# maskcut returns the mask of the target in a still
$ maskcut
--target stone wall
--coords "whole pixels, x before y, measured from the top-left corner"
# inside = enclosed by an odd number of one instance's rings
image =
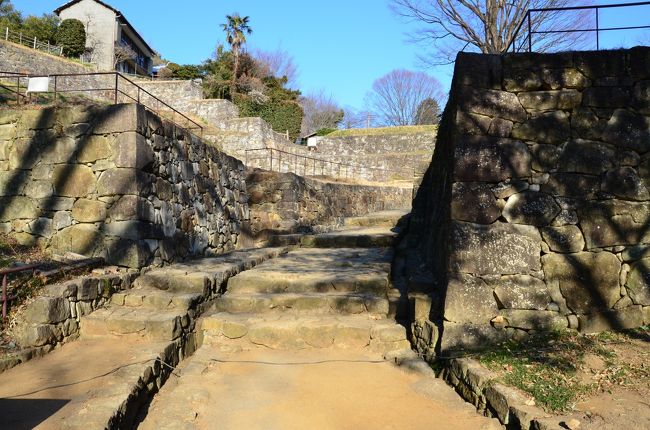
[[[430,340],[441,350],[472,348],[511,337],[520,338],[531,332],[570,328],[586,332],[635,327],[650,323],[650,190],[650,47],[625,50],[550,54],[510,54],[498,56],[459,53],[450,98],[445,113],[432,163],[414,202],[409,244],[416,248],[434,275],[433,302],[429,317],[439,331]],[[425,327],[417,323],[414,332]]]
[[[247,182],[251,215],[251,232],[256,236],[262,235],[266,232],[287,233],[314,230],[320,227],[337,225],[343,217],[359,216],[378,211],[394,209],[404,209],[409,207],[411,198],[411,188],[350,185],[351,184],[324,182],[298,176],[291,173],[279,173],[260,170],[256,169],[248,175]]]
[[[149,80],[139,79],[134,81],[135,83],[161,100],[182,112],[188,111],[188,107],[193,101],[203,99],[203,89],[201,79],[193,80]]]
[[[56,345],[76,339],[79,334],[79,323],[82,316],[87,315],[107,304],[114,293],[131,288],[132,283],[139,273],[134,270],[124,270],[81,277],[73,280],[51,285],[45,286],[41,295],[26,305],[20,316],[21,321],[12,330],[21,350],[16,354],[11,354],[0,359],[0,372],[30,359],[36,356],[40,356],[52,350]],[[104,272],[98,268],[97,272]]]
[[[56,252],[71,251],[89,256],[102,256],[111,264],[135,267],[172,261],[190,256],[225,252],[240,245],[240,233],[247,228],[249,214],[243,164],[147,111],[138,104],[81,108],[51,108],[40,110],[0,110],[0,230],[11,234],[23,244],[38,243]]]
[[[0,40],[0,71],[19,73],[24,73],[40,75],[75,73],[88,73],[96,70],[93,66],[83,64],[35,50],[16,44],[2,40]]]

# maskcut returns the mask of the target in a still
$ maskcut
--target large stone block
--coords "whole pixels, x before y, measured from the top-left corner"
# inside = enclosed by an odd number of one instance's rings
[[[102,246],[102,236],[98,229],[93,224],[77,224],[61,230],[53,236],[51,244],[52,251],[60,253],[69,251],[88,256],[92,255],[97,248]]]
[[[501,85],[501,59],[499,55],[490,55],[460,52],[456,60],[456,76],[460,85],[468,86],[473,88],[496,89],[500,89]]]
[[[112,220],[116,221],[131,220],[139,220],[151,222],[155,222],[155,212],[153,204],[144,198],[132,195],[123,195],[110,207],[109,214]]]
[[[574,53],[574,62],[577,69],[592,79],[617,76],[623,76],[626,74],[625,51],[619,50],[613,50],[611,51],[587,51]]]
[[[95,135],[84,137],[78,140],[77,159],[78,163],[91,163],[111,157],[113,153],[113,148],[114,138],[106,136],[100,136]]]
[[[650,258],[644,258],[633,265],[627,279],[626,285],[629,297],[631,298],[634,304],[646,306],[650,306]]]
[[[165,237],[162,226],[137,220],[129,220],[125,221],[117,221],[106,223],[101,226],[101,231],[108,236],[113,236],[135,240],[150,239],[154,238],[161,239]]]
[[[94,173],[89,167],[83,165],[73,164],[65,164],[55,166],[53,176],[54,185],[57,195],[69,197],[84,197],[96,191],[97,182]]]
[[[540,256],[540,246],[541,238],[539,233],[535,227],[530,226],[496,223],[488,226],[457,222],[453,222],[449,247],[450,257],[450,271],[455,272],[468,273],[480,275],[494,275],[527,274],[541,269]]]
[[[568,142],[563,149],[559,161],[559,172],[580,173],[597,175],[615,166],[616,158],[616,148],[607,144],[577,139]]]
[[[510,275],[487,281],[490,286],[494,288],[494,292],[502,308],[510,309],[546,310],[548,306],[552,301],[551,293],[544,281],[528,275]]]
[[[642,201],[650,200],[650,192],[648,191],[646,182],[642,179],[634,168],[629,166],[625,166],[607,171],[603,178],[602,185],[602,190],[613,195],[624,199]]]
[[[107,263],[122,266],[133,268],[141,268],[151,263],[152,255],[151,249],[142,241],[136,241],[125,239],[117,239],[113,240],[107,240],[105,245],[106,259]]]
[[[152,148],[147,142],[146,138],[141,134],[134,132],[127,132],[119,135],[116,141],[115,163],[116,167],[127,168],[143,169],[151,165],[154,160],[154,153]]]
[[[523,224],[539,226],[549,225],[550,223],[561,210],[559,206],[555,201],[553,197],[547,194],[533,191],[524,191],[524,192],[513,195],[507,201],[503,211],[503,215],[508,222],[516,224]]]
[[[459,96],[459,106],[461,110],[465,112],[506,119],[515,122],[524,122],[527,118],[527,114],[516,95],[510,92],[494,90],[484,90],[468,87],[463,87]]]
[[[560,156],[560,150],[556,145],[540,144],[536,144],[531,147],[532,163],[532,168],[537,171],[546,172],[557,169]]]
[[[533,116],[525,122],[520,124],[515,124],[511,134],[512,138],[528,141],[532,141],[537,143],[560,144],[569,139],[571,131],[570,129],[569,116],[565,113],[561,111],[554,111]]]
[[[55,324],[64,321],[70,317],[70,306],[68,300],[65,298],[60,297],[56,298],[50,297],[40,297],[28,305],[25,310],[25,317],[26,321],[36,324]]]
[[[568,226],[550,227],[541,228],[542,237],[549,247],[551,251],[565,253],[572,253],[581,251],[584,249],[585,243],[581,230],[574,225],[566,225]]]
[[[128,194],[133,195],[148,195],[152,190],[155,177],[137,169],[123,168],[118,168],[114,169],[108,169],[101,174],[97,183],[97,188],[99,196],[120,195]]]
[[[612,330],[622,330],[640,327],[644,324],[643,315],[643,311],[641,306],[630,306],[620,310],[593,313],[579,316],[579,330],[584,333],[594,333]]]
[[[552,173],[547,183],[541,185],[541,191],[550,195],[575,198],[593,198],[600,189],[600,178],[596,176],[568,173]]]
[[[547,331],[556,331],[568,328],[568,321],[566,317],[562,316],[556,312],[541,310],[528,310],[506,309],[499,312],[507,321],[507,326],[526,330]]]
[[[632,103],[632,98],[630,89],[625,87],[593,87],[585,89],[583,93],[583,106],[587,107],[602,108],[624,108],[630,106]]]
[[[6,222],[7,221],[12,221],[18,219],[33,219],[39,216],[40,212],[35,202],[31,198],[23,196],[14,196],[12,197],[0,197],[0,221]]]
[[[580,92],[574,89],[567,90],[547,91],[542,91],[522,92],[518,94],[519,100],[524,108],[528,111],[571,110],[580,105],[582,97]]]
[[[510,178],[525,177],[530,176],[530,167],[531,157],[527,146],[522,142],[510,139],[475,136],[461,136],[456,146],[454,157],[455,164],[454,173],[454,179],[460,182],[482,181],[489,182],[499,182]]]
[[[598,248],[621,245],[636,245],[640,243],[650,243],[650,230],[647,225],[650,220],[650,203],[637,203],[614,200],[609,201],[597,202],[581,205],[578,209],[581,228],[585,237],[587,249]]]
[[[571,124],[572,132],[579,137],[584,139],[599,140],[602,138],[602,134],[607,124],[607,120],[599,118],[594,112],[594,111],[588,108],[577,108],[572,112],[571,119]]]
[[[84,199],[78,199],[74,204],[72,210],[72,216],[76,221],[89,223],[106,221],[107,215],[106,206],[103,202],[99,201]]]
[[[23,325],[16,330],[16,336],[19,345],[23,347],[36,347],[45,345],[55,343],[62,333],[54,325]]]
[[[621,268],[621,263],[614,254],[607,252],[592,253],[587,251],[573,254],[547,254],[542,257],[543,268],[547,283],[553,283],[557,282],[569,308],[576,313],[588,313],[600,309],[610,309],[620,298],[619,276]]]
[[[144,106],[137,104],[120,104],[104,107],[93,116],[90,132],[100,135],[105,134],[127,132],[145,132],[147,124]]]
[[[490,186],[486,184],[476,183],[454,183],[452,187],[451,214],[452,219],[483,224],[490,224],[495,221],[500,217],[503,204],[495,198]]]
[[[443,324],[443,330],[440,339],[440,347],[442,353],[460,350],[473,350],[485,348],[486,345],[494,344],[506,340],[507,335],[505,330],[499,330],[494,328],[488,324],[479,325],[462,323],[457,323],[445,321]]]
[[[646,115],[650,115],[650,80],[646,81],[642,81],[636,83],[633,91],[634,105],[637,111]]]
[[[618,109],[613,114],[607,124],[602,136],[602,140],[621,148],[630,149],[642,154],[650,151],[650,119],[646,117],[624,109]]]
[[[479,324],[482,323],[488,324],[491,319],[498,314],[499,310],[491,287],[486,284],[482,279],[469,275],[463,274],[452,274],[449,279],[445,296],[444,313],[444,318],[448,321]]]

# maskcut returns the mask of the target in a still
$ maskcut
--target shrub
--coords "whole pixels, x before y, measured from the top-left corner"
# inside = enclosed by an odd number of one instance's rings
[[[67,19],[62,21],[56,32],[56,43],[63,47],[63,54],[68,57],[78,57],[85,52],[86,38],[86,34],[83,23],[81,21],[74,19]]]
[[[260,117],[270,124],[275,131],[282,132],[289,131],[289,136],[292,141],[296,139],[300,134],[301,125],[303,113],[302,109],[296,101],[288,100],[279,100],[271,98],[267,103],[261,104],[255,103],[249,96],[237,94],[234,101],[240,110],[240,116],[245,117]]]

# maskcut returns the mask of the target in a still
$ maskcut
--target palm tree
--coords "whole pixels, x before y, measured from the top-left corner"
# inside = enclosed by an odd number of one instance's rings
[[[234,57],[234,65],[233,76],[231,86],[231,98],[234,93],[236,79],[239,66],[239,60],[241,49],[246,40],[246,34],[251,34],[252,30],[248,23],[249,23],[249,16],[240,17],[236,12],[234,15],[226,15],[227,23],[220,25],[227,36],[226,41],[231,47]]]

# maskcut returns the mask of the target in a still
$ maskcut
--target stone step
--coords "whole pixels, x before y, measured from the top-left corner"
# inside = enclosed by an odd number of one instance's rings
[[[299,314],[319,315],[328,314],[369,314],[379,317],[386,318],[389,313],[389,299],[375,296],[350,293],[307,293],[297,294],[293,293],[271,294],[237,294],[227,293],[215,302],[215,310],[230,313],[275,313],[279,312]]]
[[[111,304],[118,306],[123,306],[131,308],[142,308],[162,310],[172,310],[172,309],[184,311],[195,308],[204,298],[203,294],[199,293],[175,293],[168,291],[160,290],[153,288],[136,288],[115,294],[111,298]]]
[[[157,309],[133,308],[112,305],[107,308],[96,311],[82,318],[80,324],[80,334],[82,338],[95,338],[105,336],[123,336],[156,341],[169,341],[179,338],[185,329],[190,329],[191,319],[185,310],[174,310],[162,311]]]
[[[392,227],[397,226],[401,219],[410,212],[406,210],[391,210],[387,211],[384,211],[372,213],[364,216],[352,217],[345,218],[343,224],[344,226],[353,227],[379,227],[377,226]]]
[[[253,269],[228,279],[227,292],[240,294],[249,293],[323,293],[330,292],[374,294],[384,298],[389,285],[390,265],[393,252],[389,249],[355,249],[345,248],[343,249],[300,249],[292,251],[281,257],[263,263]]]
[[[392,247],[395,243],[397,238],[398,232],[385,227],[360,227],[314,235],[306,235],[301,238],[301,246],[315,248],[363,248]]]
[[[282,314],[274,315],[267,314],[262,316],[255,314],[233,314],[221,312],[207,316],[201,320],[199,329],[203,334],[205,343],[235,343],[245,349],[259,346],[280,350],[295,350],[315,348],[334,348],[364,350],[383,353],[408,348],[409,344],[404,327],[388,319],[373,319],[367,315],[327,316],[299,316]]]

